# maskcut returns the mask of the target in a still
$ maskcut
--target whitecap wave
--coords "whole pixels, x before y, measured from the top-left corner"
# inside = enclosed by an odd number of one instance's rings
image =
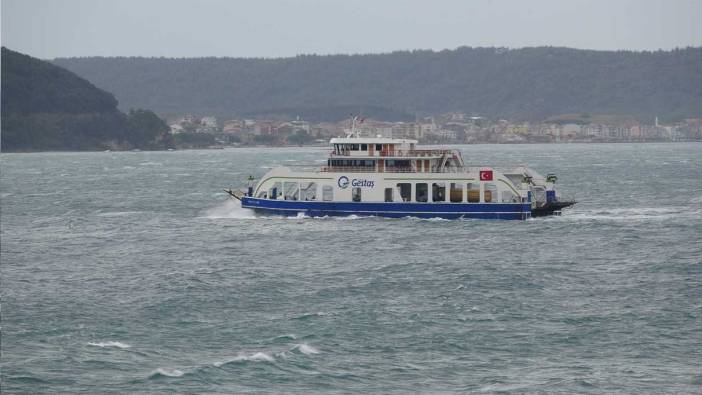
[[[100,347],[102,348],[113,347],[122,349],[126,349],[131,347],[131,345],[117,341],[109,341],[105,342],[88,342],[87,344],[91,346]]]
[[[297,338],[298,337],[294,334],[282,334],[284,335],[280,335],[273,338],[273,340],[296,340]]]
[[[323,312],[307,312],[295,317],[294,318],[294,319],[301,320],[309,319],[315,317],[319,317],[327,315],[327,313]]]
[[[274,362],[275,358],[268,354],[263,352],[257,352],[250,355],[240,355],[234,358],[223,361],[213,363],[214,366],[219,367],[232,363],[251,362]]]
[[[203,214],[204,217],[210,219],[257,219],[253,210],[244,208],[243,209],[239,203],[232,200],[228,200],[223,203],[213,208],[206,210]]]
[[[296,349],[300,352],[306,355],[319,354],[320,352],[318,349],[305,343],[300,343],[302,344],[298,344],[292,349]]]
[[[182,371],[177,369],[172,369],[158,368],[152,372],[149,376],[149,377],[153,378],[161,376],[172,377],[180,377],[182,376],[186,373]]]

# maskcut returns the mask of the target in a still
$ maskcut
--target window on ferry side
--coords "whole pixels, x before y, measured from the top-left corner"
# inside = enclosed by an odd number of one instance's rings
[[[450,186],[450,202],[455,203],[459,203],[463,202],[463,185],[459,183],[451,183]]]
[[[333,201],[334,189],[333,187],[328,185],[324,185],[322,189],[322,197],[323,201]]]
[[[480,184],[476,183],[468,183],[467,186],[467,201],[470,203],[479,203],[480,201]]]
[[[498,202],[497,188],[496,184],[492,183],[485,183],[484,186],[484,202],[489,203],[494,203]]]
[[[502,192],[501,197],[502,197],[501,201],[504,203],[518,203],[519,199],[517,195],[511,190],[506,190]]]
[[[376,144],[375,146],[375,150],[379,152],[382,151],[382,144]]]
[[[308,201],[312,201],[317,200],[317,184],[314,182],[302,182],[301,185],[301,196],[302,200]]]
[[[400,196],[403,202],[410,202],[411,200],[411,183],[399,183],[398,182],[397,187],[399,190]]]
[[[437,182],[439,183],[433,183],[432,186],[432,201],[435,202],[445,202],[446,198],[446,192],[445,194],[446,188],[445,183],[441,182]]]
[[[284,182],[284,199],[287,200],[299,200],[299,184],[296,182]]]
[[[282,183],[280,182],[275,182],[268,192],[268,197],[271,199],[278,199],[281,195],[282,197]]]
[[[361,187],[353,187],[352,190],[352,201],[355,202],[361,202],[361,197],[362,191]]]
[[[368,148],[367,144],[361,144],[361,151],[367,151],[368,149]]]
[[[417,183],[415,187],[415,191],[416,201],[419,202],[427,202],[428,200],[428,184],[426,183]]]

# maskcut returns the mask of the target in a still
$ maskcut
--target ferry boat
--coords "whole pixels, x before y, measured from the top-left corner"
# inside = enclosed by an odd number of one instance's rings
[[[314,217],[333,216],[373,216],[399,218],[405,217],[457,219],[464,218],[518,220],[550,215],[560,215],[562,209],[574,205],[575,201],[561,199],[555,188],[556,176],[550,173],[545,177],[526,167],[503,170],[484,166],[472,167],[465,164],[460,152],[455,149],[420,148],[413,139],[362,136],[353,129],[344,137],[330,139],[332,150],[324,165],[317,167],[305,167],[285,166],[272,169],[255,184],[251,176],[246,190],[224,190],[241,202],[241,206],[262,213],[290,216],[301,214]]]

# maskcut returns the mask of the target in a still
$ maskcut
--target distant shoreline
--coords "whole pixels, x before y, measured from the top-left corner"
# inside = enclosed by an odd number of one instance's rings
[[[7,151],[1,150],[0,154],[25,154],[48,153],[128,153],[163,152],[188,151],[194,151],[209,150],[213,151],[222,150],[230,150],[256,148],[278,149],[293,148],[328,148],[328,145],[277,145],[273,146],[265,145],[249,145],[245,146],[204,147],[198,148],[177,148],[170,150],[90,150],[71,151],[69,150],[47,151]],[[702,143],[702,140],[686,140],[682,141],[625,141],[603,142],[584,142],[580,141],[564,142],[551,142],[547,143],[541,142],[513,142],[495,143],[491,142],[477,143],[427,143],[424,145],[461,146],[486,145],[569,145],[578,144],[591,145],[614,144],[620,145],[625,144],[671,144]]]

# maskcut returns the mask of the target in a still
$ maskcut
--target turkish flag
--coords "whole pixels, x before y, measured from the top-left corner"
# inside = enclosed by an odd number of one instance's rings
[[[492,181],[493,179],[493,171],[491,170],[488,170],[484,171],[480,171],[480,175],[479,173],[480,179],[482,181]]]

